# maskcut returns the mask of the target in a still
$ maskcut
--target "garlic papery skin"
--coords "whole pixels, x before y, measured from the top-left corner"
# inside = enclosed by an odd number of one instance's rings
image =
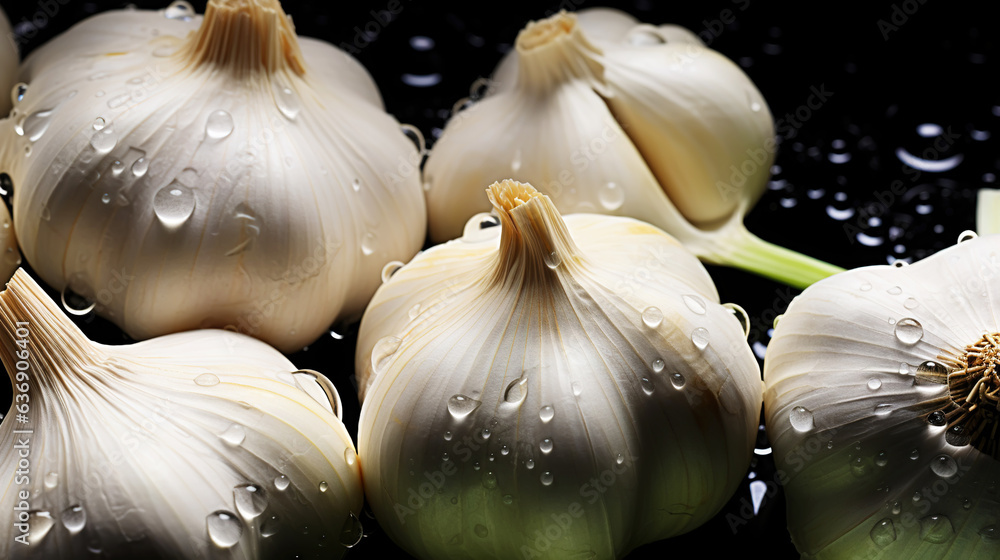
[[[322,375],[298,370],[277,351],[250,337],[221,330],[205,330],[169,335],[127,346],[106,346],[90,342],[27,274],[20,270],[0,295],[1,358],[14,386],[14,404],[0,427],[0,443],[4,443],[0,505],[8,511],[0,557],[33,559],[164,558],[337,558],[361,538],[358,518],[363,500],[359,467],[349,434],[334,412],[336,390]]]
[[[841,269],[764,242],[747,231],[742,219],[765,190],[776,148],[772,117],[759,91],[738,66],[705,46],[690,32],[639,24],[626,31],[630,18],[607,9],[579,15],[561,13],[523,28],[514,49],[495,71],[496,91],[453,117],[434,146],[424,169],[430,237],[437,242],[459,236],[469,216],[490,210],[478,193],[482,185],[513,176],[546,190],[562,213],[589,212],[631,216],[661,228],[706,262],[738,266],[801,288]]]
[[[380,271],[387,261],[409,259],[424,243],[426,218],[418,169],[419,152],[384,108],[371,78],[357,62],[330,44],[295,36],[291,23],[276,0],[211,0],[205,16],[170,19],[178,7],[158,12],[130,10],[108,12],[85,20],[29,56],[20,72],[28,90],[15,108],[19,116],[0,122],[0,167],[14,182],[14,217],[25,258],[48,284],[90,299],[101,313],[137,339],[188,329],[222,327],[258,337],[284,351],[296,351],[327,330],[332,322],[358,318],[380,282]]]
[[[695,529],[723,506],[747,470],[757,428],[762,387],[759,371],[740,324],[722,304],[704,267],[672,238],[656,228],[630,218],[582,214],[560,217],[551,200],[527,185],[505,180],[489,189],[500,226],[479,229],[498,220],[486,214],[471,221],[465,236],[421,253],[391,276],[373,298],[360,327],[356,368],[363,403],[359,428],[359,452],[368,499],[381,525],[398,544],[418,558],[621,557],[634,547]]]
[[[803,558],[996,558],[1000,501],[996,483],[1000,475],[997,446],[997,376],[1000,287],[1000,236],[965,235],[963,242],[907,267],[873,266],[845,272],[815,284],[795,299],[777,324],[764,364],[766,425],[778,468],[777,482],[785,486],[790,534]]]

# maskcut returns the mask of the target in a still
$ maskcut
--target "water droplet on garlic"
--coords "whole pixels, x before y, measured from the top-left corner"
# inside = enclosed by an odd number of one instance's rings
[[[240,425],[236,424],[232,424],[219,437],[228,444],[234,446],[238,446],[245,440],[246,434],[245,429]]]
[[[661,324],[663,319],[663,313],[659,308],[651,306],[642,311],[642,320],[649,328],[655,328]]]
[[[456,394],[449,398],[447,407],[450,414],[457,419],[461,419],[466,417],[480,406],[481,402],[464,395]],[[488,430],[483,430],[488,434]],[[483,437],[489,437],[487,435]]]
[[[913,345],[920,341],[923,336],[923,330],[922,326],[917,320],[910,318],[905,318],[898,321],[894,329],[894,333],[897,339],[902,343],[906,345]]]
[[[376,237],[373,232],[366,232],[362,238],[361,247],[362,253],[367,256],[373,254],[375,250],[375,245]]]
[[[553,269],[557,268],[561,263],[561,258],[557,252],[553,251],[544,256],[544,262],[548,268]]]
[[[278,85],[276,88],[275,95],[275,101],[279,110],[284,116],[290,120],[295,120],[301,109],[301,102],[297,93],[288,87]]]
[[[671,374],[670,379],[671,383],[674,388],[679,390],[684,388],[686,382],[686,378],[680,373],[679,372]]]
[[[655,389],[654,385],[650,379],[643,377],[640,381],[641,388],[646,395],[652,395]]]
[[[39,140],[44,134],[48,128],[51,120],[53,109],[49,109],[35,112],[26,117],[22,126],[24,135],[32,142]]]
[[[696,348],[703,351],[709,344],[709,331],[703,327],[698,327],[691,333],[691,339]]]
[[[888,289],[887,288],[887,293],[891,295],[898,295],[902,293],[902,288],[899,286],[894,286]]]
[[[117,144],[117,138],[111,125],[106,125],[96,131],[91,137],[90,144],[97,153],[104,154],[110,152]],[[95,126],[98,124],[95,121]]]
[[[870,378],[867,383],[868,389],[873,391],[877,390],[881,387],[882,383],[879,379],[875,378]]]
[[[553,450],[554,444],[552,438],[546,438],[541,441],[539,445],[539,449],[544,453],[548,454]]]
[[[325,481],[321,481],[318,486],[319,491],[325,493],[329,488],[329,484]]]
[[[504,401],[511,404],[519,404],[524,401],[527,395],[527,377],[521,377],[512,381],[507,387],[504,394]]]
[[[611,211],[617,210],[623,205],[625,198],[625,192],[620,186],[613,182],[608,182],[600,190],[598,195],[600,203],[606,210]]]
[[[351,548],[360,543],[364,535],[362,523],[358,517],[352,511],[349,516],[341,530],[339,540],[341,544],[347,548]]]
[[[28,511],[28,525],[30,529],[28,536],[29,543],[34,544],[41,542],[52,528],[55,522],[49,511],[41,510]]]
[[[491,471],[489,471],[484,474],[483,479],[483,486],[488,489],[492,489],[496,488],[497,484],[497,480],[496,475]]]
[[[922,540],[937,544],[945,543],[952,539],[954,531],[950,518],[945,515],[931,515],[921,519],[919,533]]]
[[[237,510],[243,518],[249,521],[261,515],[267,506],[267,498],[263,489],[256,485],[252,484],[244,484],[235,487],[233,491],[234,497],[234,502]]]
[[[869,533],[872,541],[879,547],[886,547],[897,539],[893,521],[887,518],[877,522]]]
[[[542,484],[546,486],[550,486],[553,482],[554,478],[553,474],[549,471],[544,471],[540,476],[540,480]]]
[[[796,431],[805,432],[811,430],[814,426],[814,418],[813,413],[804,407],[800,406],[795,406],[789,414],[789,419],[792,426]]]
[[[958,471],[958,466],[956,461],[950,456],[942,454],[934,458],[931,462],[931,470],[938,476],[944,478],[948,478],[955,475]]]
[[[224,510],[220,510],[212,513],[207,516],[206,521],[207,533],[213,543],[220,548],[229,548],[237,544],[242,536],[243,530],[243,526],[233,513]]]
[[[68,285],[61,291],[61,302],[67,313],[77,316],[84,316],[91,312],[96,306],[96,302],[90,300],[72,289]]]
[[[132,173],[136,178],[140,178],[144,176],[148,169],[149,165],[148,161],[145,157],[141,157],[134,161],[131,168]]]
[[[280,475],[275,478],[273,482],[277,490],[283,491],[289,487],[290,481],[285,475]]]
[[[665,363],[663,359],[657,358],[651,363],[651,367],[654,373],[658,373],[662,372],[665,367]]]
[[[546,423],[552,420],[554,416],[554,408],[550,405],[546,405],[540,408],[539,416],[542,422]]]
[[[700,297],[696,295],[683,295],[682,299],[688,309],[699,315],[705,314],[706,308],[704,300]]]
[[[44,480],[44,486],[48,489],[55,488],[58,484],[59,477],[58,473],[54,472],[50,472],[45,475]]]
[[[82,505],[77,504],[66,508],[61,514],[61,521],[64,527],[72,534],[78,533],[85,527],[87,518],[86,512]]]
[[[190,218],[196,206],[196,198],[194,192],[176,180],[162,188],[153,197],[153,210],[159,221],[168,229],[174,229],[182,225]]]
[[[209,387],[217,385],[220,383],[220,379],[214,374],[210,373],[205,373],[200,375],[195,378],[195,383],[200,386]]]
[[[892,404],[878,404],[874,409],[874,414],[879,416],[883,416],[889,414],[892,410]]]
[[[225,138],[231,134],[234,128],[234,123],[231,115],[227,112],[223,110],[216,110],[210,114],[207,120],[205,130],[208,137],[214,139],[221,139]]]

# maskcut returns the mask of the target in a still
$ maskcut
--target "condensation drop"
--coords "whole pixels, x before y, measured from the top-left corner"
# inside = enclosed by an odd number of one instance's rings
[[[51,121],[53,110],[49,109],[35,112],[26,117],[23,124],[23,134],[32,142],[39,140],[44,134],[48,128]]]
[[[583,391],[582,386],[579,382],[573,382],[571,386],[572,391],[574,395],[575,396],[579,396],[581,395]]]
[[[665,363],[663,359],[657,358],[652,362],[651,366],[654,373],[658,373],[662,372],[665,367]]]
[[[511,168],[512,172],[517,173],[520,169],[522,165],[522,154],[520,149],[516,149],[513,157],[511,163]]]
[[[679,372],[671,374],[670,379],[671,383],[674,388],[679,390],[683,388],[686,383],[686,378],[680,373]]]
[[[696,295],[683,295],[682,299],[687,307],[689,309],[693,312],[700,315],[704,314],[706,311],[705,301],[700,297]]]
[[[255,518],[262,514],[267,505],[267,497],[263,489],[256,485],[252,484],[243,484],[235,487],[233,491],[234,495],[234,502],[237,510],[247,521]]]
[[[228,444],[235,446],[240,445],[245,440],[246,434],[245,429],[240,424],[233,424],[225,431],[219,437]]]
[[[659,308],[650,306],[646,308],[642,313],[642,320],[649,328],[655,328],[661,324],[663,319],[663,313]]]
[[[909,455],[909,458],[914,461],[919,459],[920,454],[918,449],[914,448],[915,449],[912,449]]]
[[[449,398],[447,407],[451,415],[457,419],[461,419],[467,416],[479,407],[481,402],[464,395],[456,394]]]
[[[77,316],[83,316],[88,314],[96,307],[96,303],[74,291],[68,285],[61,291],[61,302],[67,313]]]
[[[206,521],[207,531],[210,538],[215,545],[221,548],[230,548],[238,543],[243,533],[243,525],[235,515],[227,511],[220,510],[212,513],[207,516]]]
[[[525,465],[528,470],[532,470],[534,468],[535,464],[534,460],[532,459],[528,459],[525,463]]]
[[[540,476],[540,480],[542,484],[546,486],[550,486],[553,482],[554,478],[553,474],[549,471],[544,471]]]
[[[919,302],[914,298],[910,297],[904,301],[904,308],[911,310],[919,306]]]
[[[371,362],[372,368],[375,373],[380,373],[385,370],[394,355],[401,345],[402,341],[400,338],[393,336],[387,336],[378,340],[373,348],[371,356]]]
[[[276,103],[279,110],[285,117],[291,120],[295,119],[301,109],[301,102],[298,95],[291,89],[280,85],[276,89],[275,98]]]
[[[329,484],[325,481],[321,481],[318,486],[319,491],[325,493],[329,488]]]
[[[45,475],[44,480],[44,486],[48,489],[55,488],[58,484],[59,477],[58,473],[54,472],[50,472]]]
[[[870,538],[878,547],[885,547],[887,546],[896,540],[896,532],[893,523],[891,519],[886,518],[876,523],[870,532]]]
[[[291,481],[284,475],[280,475],[275,477],[274,481],[275,488],[280,491],[283,491],[287,489]]]
[[[168,19],[172,19],[185,21],[189,21],[195,14],[194,8],[187,1],[181,0],[175,0],[164,10],[164,16]]]
[[[613,182],[608,182],[599,192],[599,200],[601,204],[606,210],[611,211],[617,210],[623,205],[625,198],[625,193],[623,188]]]
[[[958,471],[958,464],[952,457],[943,454],[934,458],[931,462],[931,470],[940,477],[944,478],[948,478],[955,475]]]
[[[357,457],[355,450],[351,447],[346,447],[344,454],[345,461],[347,465],[352,466],[356,463]]]
[[[939,544],[947,542],[951,540],[954,534],[954,530],[950,518],[945,515],[931,515],[920,519],[920,529],[919,533],[922,540],[932,543]]]
[[[214,374],[210,373],[205,373],[198,376],[194,380],[197,385],[207,387],[218,385],[220,383],[220,379]]]
[[[887,290],[887,293],[891,295],[898,295],[902,293],[902,288],[899,286],[893,286]]]
[[[703,351],[709,344],[709,331],[703,327],[698,327],[691,333],[691,339],[696,348]]]
[[[544,256],[543,260],[548,268],[553,269],[557,268],[561,263],[562,259],[558,253],[553,251]]]
[[[879,416],[883,416],[889,414],[892,410],[892,404],[878,404],[874,409],[874,414]]]
[[[140,157],[132,164],[131,171],[135,177],[139,178],[145,175],[148,170],[149,165],[148,160],[144,157]]]
[[[477,536],[481,538],[486,538],[488,535],[488,529],[484,525],[480,524],[475,524],[474,531]]]
[[[361,542],[364,535],[363,527],[359,518],[351,511],[340,532],[340,543],[347,548],[352,548]]]
[[[655,389],[654,385],[650,379],[644,377],[640,379],[640,384],[643,392],[647,395],[652,395]]]
[[[61,515],[61,520],[64,527],[72,534],[79,533],[85,526],[87,517],[84,508],[80,505],[74,505],[65,509]]]
[[[872,285],[868,282],[864,282],[860,287],[860,291],[869,291],[872,289]]]
[[[482,481],[484,487],[488,489],[495,489],[497,485],[497,479],[495,474],[491,471],[487,471],[484,475]]]
[[[266,538],[272,536],[278,532],[279,526],[279,518],[276,516],[272,516],[262,522],[260,529],[261,536]]]
[[[30,529],[28,535],[28,539],[29,543],[34,544],[41,542],[52,528],[55,522],[48,511],[38,510],[28,511],[28,525]]]
[[[106,122],[104,118],[98,117],[93,122],[92,126],[95,131],[100,131],[104,129],[106,125]]]
[[[800,406],[795,406],[789,414],[789,419],[792,426],[796,431],[804,432],[813,429],[814,425],[814,418],[813,413],[804,407]]]
[[[944,412],[940,410],[929,413],[927,420],[929,424],[936,426],[944,426],[946,423],[946,416]]]
[[[868,379],[867,385],[868,389],[873,391],[877,390],[881,387],[882,383],[879,379],[875,378]]]
[[[216,139],[221,139],[227,137],[233,132],[234,124],[232,117],[229,113],[223,110],[218,110],[211,113],[208,118],[206,124],[206,134],[209,138]]]
[[[539,449],[544,453],[549,453],[553,450],[554,444],[552,438],[546,438],[541,441],[539,445]]]
[[[923,336],[923,330],[922,326],[917,320],[910,318],[905,318],[898,321],[895,326],[894,331],[896,338],[905,345],[913,345],[920,341]]]
[[[196,206],[196,198],[194,192],[189,188],[174,180],[173,182],[162,188],[154,195],[153,204],[153,210],[162,225],[170,229],[174,229],[185,223],[193,213]]]
[[[995,525],[988,525],[980,529],[978,533],[983,540],[990,541],[995,541],[1000,540],[1000,529]]]
[[[542,422],[546,423],[552,420],[554,416],[554,410],[553,406],[549,405],[545,405],[540,408],[539,416]]]
[[[948,444],[959,447],[968,445],[971,441],[971,437],[963,425],[955,425],[946,431],[945,435],[945,439]]]
[[[518,404],[524,401],[527,395],[527,383],[528,379],[525,377],[521,377],[512,381],[507,387],[504,394],[504,401],[511,404]]]
[[[376,237],[373,232],[366,232],[362,238],[361,247],[362,253],[367,256],[373,254],[375,250],[375,245]]]
[[[877,466],[882,467],[886,466],[888,462],[888,456],[885,451],[881,451],[875,456],[874,462]]]
[[[112,126],[108,125],[98,130],[91,136],[90,143],[94,150],[101,154],[105,154],[111,151],[117,144],[117,140]]]

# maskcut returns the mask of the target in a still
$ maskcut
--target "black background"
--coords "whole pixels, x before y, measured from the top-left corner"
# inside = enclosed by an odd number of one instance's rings
[[[785,129],[769,189],[746,220],[750,230],[768,240],[848,268],[919,259],[954,243],[961,231],[974,228],[975,194],[980,187],[993,186],[999,173],[1000,96],[996,87],[997,68],[994,14],[945,0],[873,2],[860,6],[836,2],[783,4],[752,0],[674,3],[633,0],[606,3],[572,0],[532,3],[398,1],[399,11],[386,23],[386,0],[333,6],[326,2],[284,2],[300,34],[350,46],[380,87],[388,110],[402,122],[417,125],[432,144],[458,99],[468,96],[471,83],[489,74],[527,20],[541,18],[559,9],[613,5],[649,23],[677,23],[697,32],[712,47],[740,64],[761,90],[777,120],[803,107],[815,87],[832,93],[828,101],[797,125]],[[757,454],[739,491],[717,517],[692,533],[637,549],[629,557],[663,556],[687,549],[730,558],[757,550],[778,559],[798,557],[786,531],[782,491],[774,481],[773,458]],[[751,341],[761,359],[771,323],[796,291],[740,271],[709,266],[723,300],[741,304],[752,318]],[[75,0],[3,2],[25,53],[88,15],[125,5],[118,2],[82,2]],[[356,325],[336,326],[345,339],[325,337],[290,358],[297,366],[322,371],[336,383],[345,404],[344,421],[355,436],[359,409],[351,379]],[[935,138],[921,137],[916,128],[923,123],[937,124],[956,139],[933,157],[939,160],[961,154],[962,162],[949,171],[915,173],[896,157],[897,147],[919,155],[934,145]],[[360,558],[382,554],[404,558],[370,518],[364,517],[366,537],[347,557]],[[75,319],[94,340],[118,345],[129,341],[118,329],[99,318],[88,316]],[[406,85],[402,74],[440,74],[440,82],[427,88]],[[750,478],[766,482],[768,492],[755,515],[751,506]],[[433,49],[417,50],[410,44],[414,35],[433,39]],[[142,9],[162,9],[162,2],[135,2]],[[902,181],[903,195],[891,194],[893,181]],[[762,432],[758,448],[769,447]],[[367,28],[377,36],[358,35]],[[200,14],[205,2],[193,3]]]

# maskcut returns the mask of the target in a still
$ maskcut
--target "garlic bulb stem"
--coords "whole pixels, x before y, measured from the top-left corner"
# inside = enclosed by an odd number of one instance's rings
[[[285,69],[300,75],[305,73],[303,58],[291,19],[286,16],[277,0],[212,0],[207,5],[203,23],[178,53],[195,65],[212,64],[231,71],[238,77],[257,71],[269,73]]]

